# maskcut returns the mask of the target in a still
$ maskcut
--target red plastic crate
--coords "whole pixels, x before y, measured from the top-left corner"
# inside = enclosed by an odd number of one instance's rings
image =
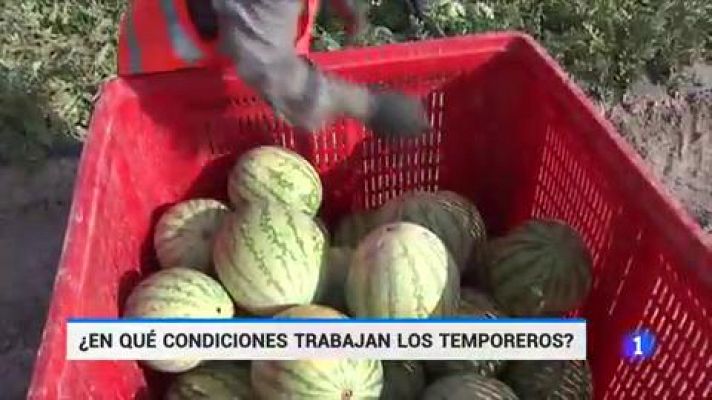
[[[167,206],[179,200],[205,195],[226,200],[226,174],[239,153],[259,144],[279,144],[299,151],[318,168],[325,186],[324,218],[330,223],[347,211],[375,207],[406,189],[450,189],[470,197],[482,211],[491,235],[499,235],[530,216],[562,217],[582,232],[595,257],[594,288],[586,305],[577,314],[589,320],[589,356],[593,367],[596,399],[712,399],[712,248],[710,240],[648,174],[640,159],[533,40],[517,33],[503,33],[317,54],[313,58],[319,64],[351,80],[388,85],[424,96],[434,128],[427,137],[387,144],[370,136],[357,121],[342,120],[317,135],[297,133],[281,122],[236,77],[228,72],[197,70],[111,81],[105,86],[95,110],[76,183],[70,219],[48,319],[28,396],[33,399],[127,399],[158,398],[164,381],[133,362],[69,362],[65,360],[66,319],[70,317],[117,317],[129,289],[156,265],[150,240],[155,220]],[[621,335],[643,325],[657,332],[659,349],[650,361],[633,365],[621,358]]]

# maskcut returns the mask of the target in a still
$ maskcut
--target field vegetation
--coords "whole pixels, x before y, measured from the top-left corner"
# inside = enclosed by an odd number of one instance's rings
[[[712,59],[712,3],[707,0],[499,0],[482,1],[462,0],[432,0],[422,19],[412,18],[406,1],[388,0],[370,0],[370,20],[372,25],[361,39],[363,45],[423,39],[440,35],[455,35],[496,30],[513,29],[526,31],[542,42],[595,100],[610,104],[617,102],[634,80],[643,75],[674,90],[680,78],[679,71],[692,61]],[[97,86],[115,73],[115,54],[118,19],[127,0],[14,0],[0,8],[0,163],[40,161],[55,148],[82,139],[86,130]],[[322,17],[316,32],[315,48],[331,50],[343,47],[343,32],[338,24]]]

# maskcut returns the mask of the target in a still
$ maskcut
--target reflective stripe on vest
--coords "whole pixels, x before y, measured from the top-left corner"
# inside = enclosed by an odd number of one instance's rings
[[[212,66],[232,62],[219,52],[217,41],[208,42],[201,39],[190,18],[187,6],[187,0],[134,0],[122,18],[119,35],[118,62],[119,75],[125,75],[156,72],[163,72],[192,67]],[[318,7],[318,0],[304,0],[305,7],[297,28],[298,34],[295,43],[296,51],[300,54],[308,53],[311,41],[311,31],[316,19]]]
[[[128,14],[124,16],[124,20],[122,26],[125,31],[120,33],[119,41],[124,43],[126,48],[122,49],[123,45],[119,47],[119,65],[127,65],[129,70],[125,72],[133,74],[141,72],[141,50],[134,27],[133,18],[130,18]],[[125,61],[121,59],[126,58]]]
[[[119,74],[168,71],[198,65],[214,52],[212,44],[201,41],[191,23],[185,5],[185,0],[147,0],[134,2],[124,18],[121,32],[119,48]]]
[[[167,26],[172,47],[179,58],[188,65],[192,65],[205,56],[201,50],[193,43],[194,39],[198,44],[201,40],[197,37],[191,38],[187,31],[195,31],[195,29],[183,29],[193,26],[188,17],[186,7],[177,8],[173,0],[161,0],[160,2],[163,13],[166,19]],[[185,14],[179,16],[180,10]]]

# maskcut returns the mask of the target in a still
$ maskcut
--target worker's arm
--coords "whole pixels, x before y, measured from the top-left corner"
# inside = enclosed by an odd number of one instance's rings
[[[309,131],[317,130],[337,117],[348,116],[361,120],[378,135],[385,136],[417,135],[424,132],[428,126],[420,103],[414,99],[395,93],[374,93],[361,86],[355,85],[325,74],[311,65],[295,53],[294,46],[297,24],[303,5],[302,0],[214,0],[223,49],[229,56],[234,57],[240,77],[253,88],[289,123]]]

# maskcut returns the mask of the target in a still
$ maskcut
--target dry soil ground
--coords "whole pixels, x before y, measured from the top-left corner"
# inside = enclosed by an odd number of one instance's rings
[[[24,398],[34,359],[35,351],[40,338],[58,259],[60,254],[76,165],[76,159],[51,160],[41,171],[29,174],[18,168],[5,168],[0,170],[0,187],[4,188],[0,206],[0,382],[1,398],[11,400]]]
[[[4,194],[0,198],[0,390],[4,399],[24,398],[51,291],[56,267],[61,250],[76,164],[76,158],[52,159],[39,171],[29,174],[17,168],[0,168],[0,184]],[[609,116],[649,163],[660,179],[664,181],[706,228],[712,232],[712,91],[705,95],[670,97],[654,86],[642,84],[636,89],[634,95],[608,112]],[[712,67],[700,67],[699,71],[708,88],[712,89]]]
[[[629,99],[609,111],[608,116],[618,127],[620,131],[640,153],[654,172],[682,202],[690,213],[696,218],[705,230],[712,233],[712,87],[705,90],[700,90],[685,96],[667,96],[645,95]]]
[[[679,96],[668,96],[661,88],[642,81],[633,87],[630,96],[607,112],[608,118],[618,126],[619,130],[642,156],[661,181],[680,199],[687,209],[700,223],[705,231],[712,232],[712,65],[697,65],[686,72],[699,82],[700,86],[685,88]]]

